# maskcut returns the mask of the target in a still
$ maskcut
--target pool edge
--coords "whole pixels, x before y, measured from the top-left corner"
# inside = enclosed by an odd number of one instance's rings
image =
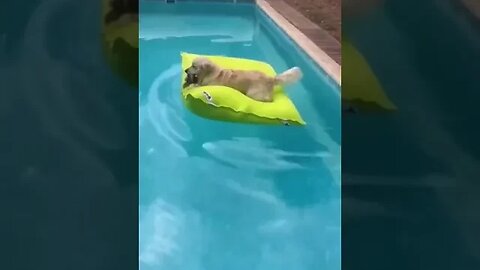
[[[320,67],[341,87],[341,65],[339,64],[309,38],[290,22],[267,2],[264,0],[256,0],[256,5],[267,15],[271,18],[273,22],[291,38],[294,42],[296,44]]]

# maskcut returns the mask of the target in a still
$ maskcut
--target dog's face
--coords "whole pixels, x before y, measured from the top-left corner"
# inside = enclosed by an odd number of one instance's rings
[[[199,57],[194,59],[191,66],[184,71],[188,74],[193,74],[197,75],[199,81],[211,74],[211,73],[215,71],[216,67],[215,64],[208,59],[203,57]]]

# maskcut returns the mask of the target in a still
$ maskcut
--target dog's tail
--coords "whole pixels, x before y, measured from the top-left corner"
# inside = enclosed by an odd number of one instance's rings
[[[299,67],[294,67],[278,75],[274,78],[274,81],[276,85],[285,85],[292,84],[296,82],[301,79],[303,75]]]

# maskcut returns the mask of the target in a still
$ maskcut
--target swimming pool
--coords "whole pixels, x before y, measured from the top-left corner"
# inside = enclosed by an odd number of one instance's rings
[[[353,115],[342,118],[344,134],[356,134],[343,141],[343,199],[344,209],[343,216],[344,232],[348,239],[348,249],[344,249],[344,255],[350,259],[342,266],[363,269],[417,269],[426,267],[430,269],[479,269],[478,246],[478,212],[474,194],[478,192],[478,162],[480,155],[478,140],[480,130],[470,123],[479,123],[478,114],[471,112],[479,100],[478,83],[479,62],[470,59],[479,59],[480,32],[459,7],[464,1],[387,1],[366,15],[347,20],[344,16],[342,24],[343,34],[348,37],[369,63],[387,94],[398,107],[398,112],[368,117]],[[372,254],[376,255],[374,262],[370,259]],[[344,71],[345,77],[348,81],[348,72]]]
[[[340,269],[340,93],[337,85],[253,4],[187,3],[166,4],[150,1],[140,1],[140,117],[139,124],[140,150],[140,268],[145,269],[203,269],[214,270],[277,269]],[[184,107],[180,98],[180,51],[202,54],[212,54],[255,59],[268,62],[279,72],[295,65],[303,69],[304,75],[302,82],[288,88],[288,93],[307,123],[305,128],[278,126],[248,125],[207,120],[192,114]]]

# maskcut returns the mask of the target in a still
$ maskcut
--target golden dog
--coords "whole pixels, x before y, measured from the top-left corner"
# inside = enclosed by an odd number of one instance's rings
[[[255,100],[263,102],[273,102],[273,90],[275,85],[285,85],[294,83],[303,77],[301,70],[297,67],[292,68],[274,77],[269,77],[262,73],[257,71],[234,70],[230,69],[222,69],[207,58],[201,57],[197,57],[193,62],[191,66],[184,71],[188,74],[195,75],[199,78],[197,83],[199,86],[216,85],[226,86],[237,90]]]

